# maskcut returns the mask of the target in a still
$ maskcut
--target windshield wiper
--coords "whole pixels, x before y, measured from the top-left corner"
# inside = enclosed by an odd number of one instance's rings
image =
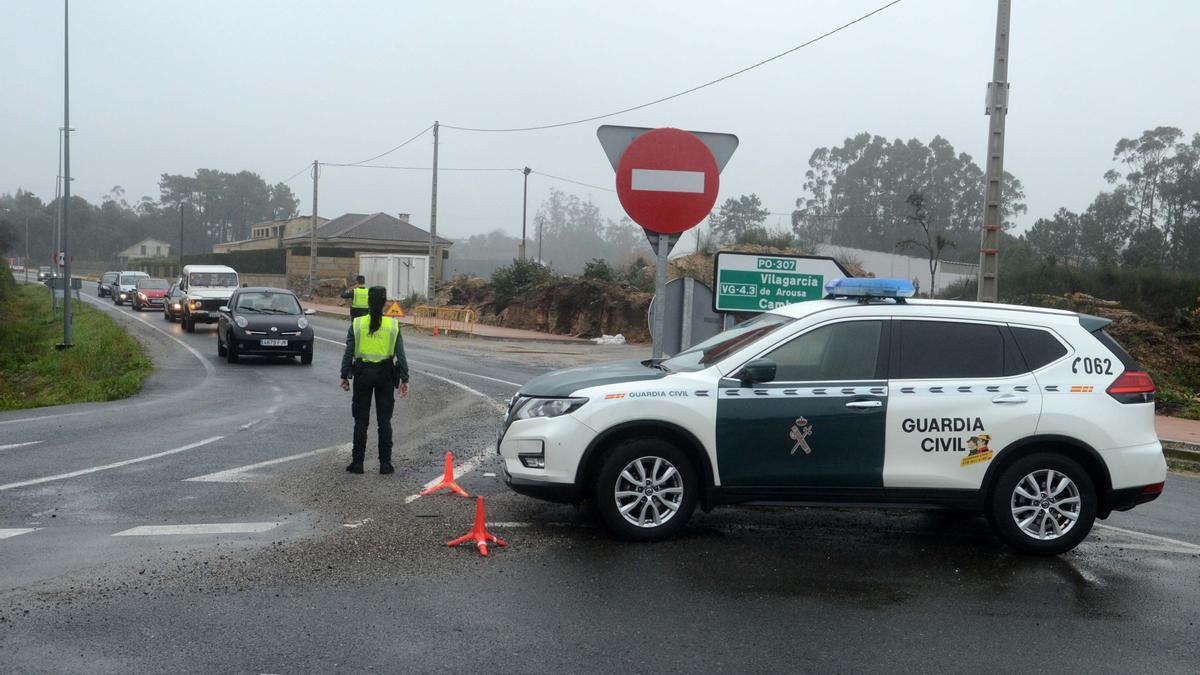
[[[272,308],[271,308],[262,308],[260,311],[264,313],[277,314],[283,314],[290,315],[294,313],[292,311]]]
[[[641,363],[647,367],[661,370],[667,373],[674,372],[665,366],[663,362],[666,359],[647,359]]]
[[[249,312],[260,313],[264,313],[260,309],[248,306],[243,307],[239,307],[238,310],[240,312],[244,311]]]

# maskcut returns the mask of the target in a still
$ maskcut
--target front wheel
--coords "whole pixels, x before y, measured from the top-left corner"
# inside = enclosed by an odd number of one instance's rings
[[[623,442],[614,448],[604,462],[596,479],[594,496],[598,512],[607,528],[620,538],[637,541],[656,541],[672,536],[685,526],[698,500],[700,486],[696,471],[687,455],[675,445],[655,438],[640,438]]]
[[[237,348],[237,344],[235,340],[230,339],[225,346],[225,353],[228,363],[238,363],[239,359],[239,356]]]
[[[300,355],[300,361],[302,365],[311,365],[313,361],[313,354],[310,349],[310,352]]]
[[[1087,536],[1094,522],[1097,509],[1096,491],[1090,475],[1074,460],[1058,454],[1038,453],[1019,459],[1000,474],[994,486],[988,510],[989,522],[1003,541],[1021,552],[1040,555],[1057,555],[1072,550]]]
[[[217,353],[219,357],[224,357],[227,353],[227,349],[225,345],[222,341],[220,336],[220,332],[218,329],[217,336]]]
[[[191,333],[195,333],[195,320],[189,316],[185,314],[183,321],[183,327],[186,332]]]

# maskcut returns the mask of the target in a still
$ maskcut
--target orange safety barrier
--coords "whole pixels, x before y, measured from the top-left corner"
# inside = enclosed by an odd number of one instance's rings
[[[456,332],[469,335],[474,335],[476,320],[476,314],[474,310],[468,308],[451,306],[443,306],[435,307],[422,305],[413,308],[411,314],[413,327],[418,329],[429,330],[435,335],[439,333],[451,333]]]

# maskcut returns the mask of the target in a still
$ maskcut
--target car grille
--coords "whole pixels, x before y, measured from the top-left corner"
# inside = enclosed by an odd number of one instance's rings
[[[201,303],[201,309],[208,311],[216,311],[227,302],[227,300],[221,299],[204,299],[200,301]]]

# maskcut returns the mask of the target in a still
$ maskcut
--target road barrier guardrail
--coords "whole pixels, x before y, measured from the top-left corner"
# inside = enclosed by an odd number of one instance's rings
[[[475,331],[476,319],[476,312],[469,308],[454,306],[431,306],[421,305],[413,308],[411,312],[413,328],[435,332],[456,332],[468,335],[473,335]]]

